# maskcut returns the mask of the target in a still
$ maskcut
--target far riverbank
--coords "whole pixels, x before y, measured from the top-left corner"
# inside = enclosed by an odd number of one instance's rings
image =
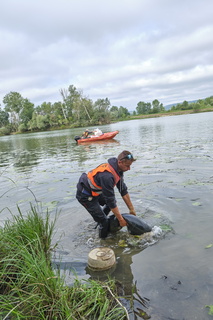
[[[171,112],[171,111],[160,113],[152,114],[142,115],[134,115],[136,116],[131,115],[129,120],[140,119],[152,118],[163,117],[169,116],[182,115],[197,113],[212,112],[213,112],[213,108],[204,108],[206,109],[202,109],[196,112],[192,109],[188,110],[182,110]]]
[[[195,112],[193,109],[187,110],[170,111],[166,112],[151,114],[149,114],[131,115],[127,117],[122,119],[117,119],[116,121],[112,121],[108,124],[118,123],[119,122],[133,120],[153,118],[164,117],[170,116],[191,114],[198,113],[213,112],[213,108],[204,108],[197,111]],[[83,126],[77,126],[74,124],[72,125],[64,125],[60,127],[49,128],[49,129],[24,132],[12,132],[9,134],[4,134],[7,135],[13,135],[39,132],[44,132],[69,129],[81,128],[85,128],[85,125]],[[104,124],[96,124],[92,126],[95,127],[103,125]],[[0,133],[0,137],[5,135]]]

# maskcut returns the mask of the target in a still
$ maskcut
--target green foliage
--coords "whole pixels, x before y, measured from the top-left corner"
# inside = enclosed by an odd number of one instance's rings
[[[138,103],[136,108],[137,114],[150,114],[151,110],[151,103],[147,102],[149,103],[146,103],[141,101],[139,102]]]
[[[96,124],[100,124],[101,125],[106,123],[110,123],[110,110],[109,112],[110,106],[110,102],[108,98],[104,98],[106,99],[99,99],[95,102],[94,107],[94,111],[93,120]]]
[[[201,100],[201,99],[195,102],[192,102],[190,103],[186,101],[183,101],[183,103],[179,103],[175,106],[171,107],[171,111],[188,110],[193,109],[194,112],[199,112],[200,110],[204,111],[205,109],[212,108],[213,106],[213,96],[211,96],[209,97]]]
[[[126,119],[130,114],[127,108],[125,108],[122,106],[119,107],[119,108],[116,106],[112,106],[110,109],[110,116],[112,120]]]
[[[12,127],[14,131],[17,131],[20,124],[24,124],[26,127],[28,122],[32,117],[32,115],[34,110],[34,106],[28,99],[24,99],[19,93],[15,92],[10,92],[10,93],[6,95],[3,99],[3,101],[5,105],[5,111],[10,114],[10,116]]]
[[[9,113],[5,111],[0,108],[0,128],[4,126],[9,124]]]
[[[24,99],[18,92],[11,92],[4,97],[3,101],[5,105],[5,110],[0,110],[0,134],[3,135],[12,132],[38,131],[59,128],[87,127],[88,126],[108,124],[112,121],[118,121],[130,119],[130,114],[127,108],[123,107],[111,106],[108,98],[102,99],[98,99],[94,102],[90,99],[84,96],[82,90],[78,90],[75,86],[71,85],[66,89],[61,89],[60,92],[63,100],[54,103],[48,102],[44,102],[40,105],[36,107],[28,99]],[[172,107],[168,112],[191,110],[194,112],[207,111],[211,110],[213,106],[213,96],[191,103],[184,101]],[[140,101],[133,112],[133,116],[140,115],[151,115],[165,112],[165,107],[156,99],[151,102],[153,103]]]
[[[50,119],[49,115],[38,115],[37,118],[37,128],[41,130],[45,130],[45,129],[50,127],[50,124],[49,119]]]
[[[118,107],[116,106],[112,106],[110,109],[110,117],[112,121],[114,120],[118,120],[119,116]]]
[[[3,99],[3,103],[5,104],[5,111],[9,113],[10,113],[11,124],[12,124],[14,132],[15,131],[17,131],[18,126],[20,123],[20,112],[22,108],[23,103],[23,99],[24,100],[20,94],[21,93],[13,92],[8,93]]]
[[[29,130],[33,130],[31,131],[38,130],[44,130],[50,127],[50,116],[48,115],[42,115],[34,113],[33,114],[32,119],[28,122],[28,126]]]
[[[159,113],[165,111],[165,110],[162,103],[161,103],[156,99],[152,101],[152,106],[151,113]]]
[[[28,126],[29,130],[34,131],[32,130],[36,130],[38,129],[37,124],[37,114],[35,111],[32,116],[32,119],[28,122]]]
[[[137,105],[136,110],[138,115],[139,114],[150,114],[161,113],[165,111],[165,109],[162,103],[161,103],[156,99],[152,101],[152,103],[140,101]]]
[[[28,128],[26,124],[25,123],[21,123],[18,127],[18,131],[22,133],[28,131]]]
[[[120,118],[125,118],[130,115],[130,114],[127,108],[126,108],[122,106],[120,106],[118,112],[119,119]]]
[[[10,92],[10,93],[6,95],[3,99],[3,103],[5,104],[5,111],[8,112],[14,112],[18,114],[19,114],[20,111],[22,107],[23,101],[23,99],[20,93],[16,92]]]
[[[27,128],[27,124],[32,118],[32,117],[34,110],[34,104],[29,101],[28,99],[24,99],[23,101],[22,108],[20,112],[20,119],[21,123],[25,125]]]
[[[18,319],[31,319],[44,320],[48,319],[55,320],[74,319],[103,320],[126,319],[125,309],[117,301],[113,293],[115,287],[113,282],[104,283],[104,284],[90,280],[82,283],[76,279],[73,287],[67,287],[59,272],[52,269],[51,262],[51,241],[54,230],[55,220],[51,221],[48,213],[45,215],[39,213],[32,207],[30,212],[24,217],[20,211],[18,216],[13,216],[13,219],[6,222],[3,228],[0,229],[0,318],[13,320]]]
[[[0,128],[0,135],[9,135],[11,132],[9,125],[8,127],[4,127]]]

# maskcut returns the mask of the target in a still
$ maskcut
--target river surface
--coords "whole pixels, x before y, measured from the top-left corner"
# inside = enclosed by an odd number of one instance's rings
[[[130,320],[142,319],[199,320],[213,319],[206,306],[213,305],[213,138],[213,112],[205,113],[127,121],[99,127],[103,132],[119,130],[119,134],[112,140],[82,145],[77,145],[73,137],[81,133],[82,129],[75,129],[0,137],[0,224],[17,212],[17,204],[23,213],[29,210],[31,204],[37,206],[44,213],[47,209],[52,217],[58,216],[53,241],[58,244],[54,259],[55,266],[64,270],[68,284],[73,282],[73,269],[78,277],[84,279],[106,277],[105,273],[92,273],[87,266],[88,254],[92,248],[105,245],[114,249],[116,256],[116,266],[108,272],[120,283],[119,293],[129,312]],[[86,172],[111,157],[116,156],[123,150],[130,150],[137,160],[131,165],[131,170],[125,173],[125,181],[138,216],[152,226],[160,227],[162,231],[161,235],[144,240],[129,235],[126,228],[104,240],[98,239],[98,232],[92,219],[85,209],[75,200],[76,184],[81,173]],[[122,213],[128,212],[120,196],[116,193],[118,204]]]

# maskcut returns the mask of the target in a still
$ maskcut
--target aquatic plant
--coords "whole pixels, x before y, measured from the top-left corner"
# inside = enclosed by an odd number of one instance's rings
[[[11,221],[6,221],[4,226],[0,230],[0,318],[4,320],[8,319],[12,320],[14,319],[63,320],[68,319],[73,320],[77,319],[100,320],[128,319],[128,315],[125,309],[120,303],[115,294],[115,286],[112,280],[103,284],[100,282],[88,280],[80,282],[76,277],[73,287],[66,286],[65,282],[59,270],[54,270],[51,265],[51,253],[53,249],[51,242],[55,224],[55,219],[51,220],[48,211],[45,215],[39,214],[33,206],[29,213],[24,217],[20,211],[18,216],[13,216]]]
[[[213,305],[207,305],[204,307],[209,308],[209,310],[208,314],[213,316]]]

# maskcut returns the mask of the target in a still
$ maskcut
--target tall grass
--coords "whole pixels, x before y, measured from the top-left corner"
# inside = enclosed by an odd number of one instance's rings
[[[29,320],[33,319],[44,320],[84,320],[104,320],[127,319],[128,315],[115,296],[112,292],[115,288],[113,281],[110,281],[106,284],[90,280],[81,282],[76,278],[73,287],[67,287],[59,271],[53,270],[51,263],[51,241],[54,230],[55,220],[51,222],[49,214],[47,212],[44,218],[41,213],[40,215],[33,206],[25,218],[20,211],[18,216],[13,216],[12,220],[5,223],[4,227],[0,229],[0,319],[4,320],[8,319],[13,320],[25,319]]]

